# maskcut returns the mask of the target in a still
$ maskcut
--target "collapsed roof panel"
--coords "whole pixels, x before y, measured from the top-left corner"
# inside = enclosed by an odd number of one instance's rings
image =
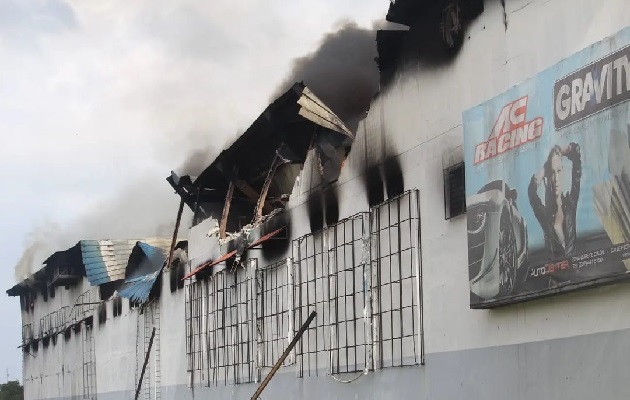
[[[126,277],[124,282],[118,291],[119,295],[137,303],[143,303],[147,301],[155,283],[162,271],[165,263],[170,244],[165,241],[162,243],[154,243],[160,246],[151,245],[147,243],[137,242],[131,253],[126,271]]]
[[[81,240],[74,246],[66,250],[55,252],[44,261],[44,267],[37,271],[29,278],[15,285],[6,292],[10,296],[17,296],[35,290],[45,289],[49,287],[72,284],[84,276],[88,278],[89,283],[93,286],[124,280],[130,272],[129,267],[131,254],[139,240]],[[172,238],[149,238],[142,240],[143,245],[168,251]],[[151,260],[154,256],[147,246],[146,253]]]
[[[173,173],[167,180],[193,211],[201,204],[207,204],[209,214],[217,217],[222,208],[211,203],[223,204],[231,183],[239,190],[239,195],[235,195],[231,207],[238,209],[256,204],[261,194],[268,190],[270,199],[264,203],[267,213],[275,208],[272,200],[291,193],[299,169],[284,167],[293,164],[302,164],[313,147],[322,155],[322,171],[329,181],[336,179],[343,159],[354,137],[352,133],[335,114],[302,83],[297,83],[273,102],[231,146],[223,151],[219,155],[199,176],[194,182],[187,176],[180,177]]]
[[[87,278],[92,286],[97,286],[105,283],[125,279],[125,270],[132,250],[136,242],[135,240],[83,240],[80,242]]]
[[[97,286],[109,282],[125,279],[127,267],[133,250],[138,242],[137,240],[82,240],[80,243],[87,278],[92,286]],[[160,248],[166,248],[170,247],[171,239],[165,238],[148,238],[141,241],[145,243]]]

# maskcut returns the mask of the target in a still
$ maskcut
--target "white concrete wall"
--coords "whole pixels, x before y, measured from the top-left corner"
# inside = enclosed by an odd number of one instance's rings
[[[614,285],[491,310],[470,310],[465,217],[444,220],[442,160],[462,145],[462,112],[504,91],[570,55],[630,25],[628,0],[507,0],[508,29],[504,27],[501,2],[488,0],[483,14],[470,26],[463,48],[454,62],[436,68],[421,64],[399,73],[393,83],[373,104],[339,180],[339,206],[341,218],[369,209],[361,174],[382,141],[395,148],[404,173],[405,189],[420,189],[421,229],[426,365],[398,373],[378,371],[352,385],[341,385],[326,377],[298,380],[293,369],[285,369],[268,389],[275,394],[299,393],[305,398],[377,397],[383,393],[412,393],[419,398],[458,398],[459,383],[469,399],[510,398],[528,399],[539,398],[541,393],[569,393],[556,390],[563,381],[571,379],[573,398],[592,398],[593,393],[621,393],[627,382],[621,360],[628,353],[630,292],[627,285]],[[114,317],[109,303],[107,324],[99,326],[95,316],[94,331],[97,346],[98,388],[101,397],[130,398],[135,386],[137,311],[131,311],[124,301],[122,317]],[[67,343],[61,336],[55,345],[32,356],[24,355],[24,373],[27,399],[64,398],[81,395],[80,340],[75,334]],[[162,281],[161,314],[161,366],[162,398],[193,398],[187,384],[184,315],[184,289],[171,294],[167,275]],[[306,203],[312,166],[307,164],[292,197],[292,235],[297,238],[309,232]],[[84,289],[84,284],[64,295],[62,290],[45,306],[36,305],[35,315],[23,315],[26,322],[32,317],[38,325],[40,317],[61,304],[71,304]],[[256,385],[241,385],[235,388],[212,388],[200,390],[203,395],[248,399]],[[604,375],[583,374],[582,363],[591,363],[588,370],[614,368]],[[495,376],[501,376],[504,391],[490,391]],[[612,390],[605,392],[587,382],[587,375]],[[621,348],[599,349],[603,339]]]
[[[54,398],[81,394],[83,390],[81,378],[83,357],[82,348],[82,332],[74,333],[67,342],[62,334],[56,336],[56,345],[51,338],[49,344],[46,348],[40,339],[37,352],[31,345],[29,353],[23,353],[23,375],[26,398]],[[63,286],[56,289],[55,297],[44,300],[40,293],[35,301],[35,305],[32,311],[22,311],[23,323],[32,323],[35,336],[39,338],[39,326],[41,318],[66,306],[66,319],[75,316],[79,306],[72,308],[82,294],[89,291],[91,302],[99,300],[98,288],[90,286],[88,280],[84,279],[67,289]]]
[[[502,92],[586,47],[615,33],[630,24],[629,3],[625,0],[575,0],[506,1],[508,27],[506,32],[503,22],[503,10],[499,2],[487,2],[485,11],[472,25],[460,54],[454,63],[438,68],[420,65],[400,74],[395,85],[386,91],[374,104],[366,122],[370,134],[379,132],[403,151],[400,158],[405,174],[405,186],[419,188],[421,193],[422,243],[424,286],[426,345],[427,352],[441,352],[546,340],[630,328],[630,319],[623,317],[630,304],[630,293],[626,284],[555,297],[494,310],[469,310],[469,300],[465,217],[448,221],[444,219],[442,163],[443,158],[463,143],[462,112]]]

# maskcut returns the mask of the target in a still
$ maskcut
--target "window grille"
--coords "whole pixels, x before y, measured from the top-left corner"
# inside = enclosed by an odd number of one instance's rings
[[[207,363],[206,351],[204,351],[206,327],[204,323],[205,318],[204,301],[207,301],[207,296],[204,295],[207,290],[207,286],[208,282],[204,280],[192,283],[186,286],[185,307],[185,317],[187,365],[187,371],[189,374],[189,382],[191,385],[198,382],[202,383],[206,383],[205,370]]]
[[[299,377],[308,376],[315,376],[328,373],[330,361],[327,352],[330,348],[329,287],[329,274],[327,266],[326,230],[306,235],[294,241],[295,279],[294,295],[295,309],[295,321],[294,326],[299,327],[314,309],[317,313],[317,317],[309,326],[296,346],[297,373]]]
[[[208,327],[207,332],[209,375],[209,384],[214,385],[223,384],[235,384],[252,382],[256,380],[254,356],[255,347],[254,308],[254,292],[252,271],[256,270],[256,259],[249,259],[247,263],[247,268],[238,267],[233,271],[224,271],[215,275],[208,279]]]
[[[379,368],[419,364],[423,362],[423,341],[420,258],[419,254],[419,192],[415,190],[401,195],[373,208],[371,212],[372,220],[372,272],[376,289],[373,295],[373,316],[375,328],[374,336],[375,350],[375,365]]]
[[[256,327],[257,331],[258,363],[258,368],[271,368],[280,357],[289,343],[293,336],[292,319],[292,261],[288,259],[267,266],[256,271],[256,287],[257,319]],[[292,359],[288,358],[284,365],[290,364]]]
[[[369,301],[371,283],[370,262],[369,213],[361,213],[344,220],[329,228],[327,233],[329,244],[330,302],[331,332],[330,360],[332,373],[343,373],[363,371],[368,363],[368,352],[370,344],[370,331],[369,310],[365,308]]]
[[[318,232],[296,239],[293,245],[294,267],[294,327],[299,327],[313,309],[319,314],[296,347],[297,372],[299,377],[330,373],[335,374],[357,372],[368,369],[419,364],[423,362],[422,329],[421,277],[419,239],[419,193],[415,189],[372,208],[369,213],[360,213]]]

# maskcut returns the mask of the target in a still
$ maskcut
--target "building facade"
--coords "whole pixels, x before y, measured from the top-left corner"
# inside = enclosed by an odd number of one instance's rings
[[[315,318],[263,393],[261,398],[388,398],[453,399],[630,398],[630,290],[625,281],[630,203],[627,189],[630,81],[630,15],[627,0],[538,0],[431,2],[398,0],[390,6],[387,19],[408,26],[409,30],[378,32],[382,88],[354,133],[307,88],[298,83],[275,102],[197,178],[173,174],[167,179],[194,214],[193,227],[173,235],[187,240],[85,241],[52,256],[35,276],[9,290],[22,304],[25,396],[29,399],[134,398],[157,399],[250,398],[313,310]],[[547,194],[528,189],[539,168],[552,169],[554,143],[561,143],[567,194],[560,193],[561,216],[556,209],[546,226],[530,200]],[[570,203],[576,181],[581,195]],[[497,208],[480,214],[478,205]]]

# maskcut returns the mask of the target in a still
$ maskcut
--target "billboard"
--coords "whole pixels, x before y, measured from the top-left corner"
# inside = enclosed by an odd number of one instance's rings
[[[487,308],[630,278],[630,101],[630,27],[572,56],[508,91],[465,112],[463,118],[466,183],[468,250],[471,308]]]

